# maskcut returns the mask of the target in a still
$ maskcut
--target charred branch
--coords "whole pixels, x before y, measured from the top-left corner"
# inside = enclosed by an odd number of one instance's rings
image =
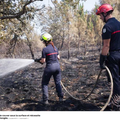
[[[31,0],[27,2],[26,3],[23,7],[22,10],[17,13],[14,13],[13,11],[9,13],[9,15],[6,14],[8,13],[1,11],[3,12],[0,12],[1,13],[4,15],[1,17],[0,18],[1,20],[8,19],[14,19],[15,18],[19,19],[21,16],[27,12],[26,7],[27,6],[32,3],[36,1],[44,1],[42,0]],[[6,15],[6,16],[5,17],[5,15]]]

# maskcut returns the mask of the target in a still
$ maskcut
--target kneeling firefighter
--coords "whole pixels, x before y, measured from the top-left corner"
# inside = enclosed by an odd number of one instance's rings
[[[40,62],[42,64],[46,62],[46,67],[45,67],[42,79],[42,85],[43,99],[43,103],[45,104],[49,104],[48,101],[48,86],[51,76],[53,76],[56,87],[56,89],[59,99],[59,101],[62,101],[63,100],[63,96],[62,89],[60,81],[61,81],[61,71],[59,63],[59,61],[58,61],[60,58],[58,51],[59,50],[55,47],[53,42],[52,41],[52,36],[48,33],[46,33],[42,35],[41,40],[45,45],[47,47],[43,48],[42,53],[42,57],[39,59],[35,59],[36,62]]]

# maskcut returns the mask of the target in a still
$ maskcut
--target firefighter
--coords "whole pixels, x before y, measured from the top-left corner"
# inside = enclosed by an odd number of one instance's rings
[[[41,59],[37,59],[34,61],[39,62],[42,64],[46,62],[46,67],[45,67],[42,79],[42,85],[43,99],[43,103],[45,104],[49,104],[48,99],[48,86],[51,76],[53,76],[56,87],[57,94],[59,98],[59,101],[62,101],[63,100],[63,96],[62,89],[60,81],[61,81],[61,71],[59,63],[59,61],[58,61],[60,58],[58,51],[58,50],[54,45],[53,41],[52,40],[52,36],[48,33],[46,33],[42,35],[41,40],[45,45],[46,46],[42,51],[42,57]]]
[[[101,20],[105,23],[102,30],[102,37],[103,45],[102,50],[100,56],[100,68],[103,69],[105,68],[105,64],[110,70],[113,78],[113,94],[111,104],[117,107],[119,107],[120,103],[120,23],[117,19],[112,16],[112,12],[114,11],[113,7],[109,4],[102,4],[96,11],[96,15],[99,15]]]

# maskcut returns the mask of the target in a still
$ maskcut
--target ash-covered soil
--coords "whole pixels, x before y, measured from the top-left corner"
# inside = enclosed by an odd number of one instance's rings
[[[106,73],[105,69],[101,75],[97,85],[89,98],[85,100],[81,100],[82,98],[83,99],[90,93],[94,86],[98,75],[100,70],[99,65],[99,55],[93,55],[89,56],[86,56],[70,58],[69,60],[65,58],[61,58],[60,62],[62,73],[62,82],[71,95],[80,100],[78,100],[74,99],[69,95],[68,94],[65,89],[63,89],[64,97],[64,101],[59,103],[58,99],[53,78],[51,78],[49,85],[49,105],[43,105],[41,101],[42,99],[41,83],[43,71],[45,66],[38,63],[34,63],[21,70],[15,71],[15,72],[1,78],[0,79],[0,111],[99,111],[104,106],[108,99],[110,92],[110,85],[107,80]],[[109,111],[113,111],[114,109],[108,107],[104,110]]]

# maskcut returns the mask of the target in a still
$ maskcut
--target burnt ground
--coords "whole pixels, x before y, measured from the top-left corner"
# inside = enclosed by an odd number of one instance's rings
[[[49,84],[49,105],[43,105],[41,101],[42,99],[41,83],[43,71],[45,66],[38,63],[33,63],[25,68],[17,71],[1,78],[0,79],[0,111],[99,111],[104,106],[108,99],[110,92],[110,85],[107,80],[106,73],[105,69],[101,75],[97,85],[94,90],[90,97],[88,99],[80,101],[81,100],[76,100],[69,96],[67,92],[63,89],[64,97],[64,101],[59,103],[55,88],[55,86],[53,78],[51,78],[51,80]],[[98,60],[99,56],[97,53],[96,55],[82,56],[77,56],[73,58],[67,59],[63,57],[60,61],[61,68],[62,72],[62,82],[66,88],[70,93],[71,94],[78,99],[84,99],[90,92],[93,88],[95,84],[98,74],[100,70]],[[104,110],[109,111],[114,111],[114,109],[108,107]]]

